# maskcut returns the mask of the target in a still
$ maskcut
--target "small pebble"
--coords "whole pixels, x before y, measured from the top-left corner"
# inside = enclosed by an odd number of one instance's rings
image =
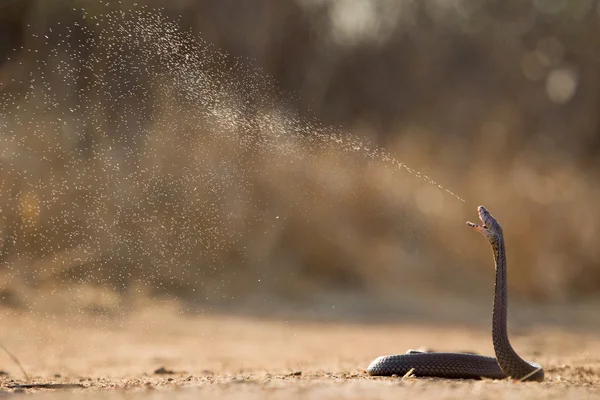
[[[175,372],[171,370],[167,370],[166,368],[162,367],[160,367],[154,371],[154,374],[160,374],[158,375],[165,374],[174,374]]]

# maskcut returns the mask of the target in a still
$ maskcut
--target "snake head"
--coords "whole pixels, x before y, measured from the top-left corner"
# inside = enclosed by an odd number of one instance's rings
[[[490,240],[500,237],[502,237],[502,230],[501,226],[498,222],[483,205],[478,207],[478,212],[482,225],[476,224],[469,221],[467,223],[468,226],[478,231]]]

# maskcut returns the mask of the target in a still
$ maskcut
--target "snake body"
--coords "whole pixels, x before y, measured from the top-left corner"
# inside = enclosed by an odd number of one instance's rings
[[[484,206],[478,206],[478,212],[482,225],[467,222],[467,225],[484,235],[490,244],[494,255],[496,276],[495,283],[492,322],[492,338],[496,358],[466,353],[445,353],[423,352],[411,350],[404,354],[381,356],[374,360],[366,370],[370,375],[387,376],[394,374],[404,375],[412,369],[415,376],[423,376],[447,378],[477,379],[482,378],[499,379],[510,378],[525,381],[544,381],[544,371],[540,365],[522,359],[511,346],[507,331],[507,285],[506,258],[503,232],[501,226]]]

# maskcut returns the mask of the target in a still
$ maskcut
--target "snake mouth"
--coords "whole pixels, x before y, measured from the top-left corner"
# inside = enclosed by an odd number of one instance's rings
[[[466,224],[473,229],[477,231],[482,232],[488,229],[486,226],[481,225],[468,221],[467,220]]]
[[[477,210],[478,212],[479,219],[481,220],[482,224],[482,225],[477,224],[469,221],[467,221],[467,225],[472,228],[482,233],[489,229],[488,224],[489,219],[491,215],[490,214],[488,210],[482,205],[480,205]]]

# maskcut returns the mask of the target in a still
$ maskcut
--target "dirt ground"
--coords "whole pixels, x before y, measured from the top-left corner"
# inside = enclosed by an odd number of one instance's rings
[[[600,339],[593,330],[568,331],[561,328],[540,327],[512,332],[513,345],[523,357],[540,363],[545,367],[547,379],[542,383],[519,383],[508,381],[466,381],[389,377],[370,377],[363,371],[376,356],[400,352],[427,345],[438,351],[472,351],[493,355],[488,329],[483,326],[361,323],[353,322],[320,322],[298,319],[266,318],[220,315],[183,315],[175,306],[163,306],[129,314],[117,319],[85,316],[59,317],[0,308],[0,337],[4,346],[18,359],[34,383],[74,383],[82,385],[80,389],[60,390],[38,389],[10,389],[11,385],[28,383],[19,367],[7,354],[0,350],[0,398],[12,397],[15,392],[36,393],[39,398],[62,399],[79,398],[84,394],[92,398],[227,398],[231,399],[296,398],[352,399],[425,397],[442,399],[469,398],[493,399],[532,398],[590,399],[600,397]]]

